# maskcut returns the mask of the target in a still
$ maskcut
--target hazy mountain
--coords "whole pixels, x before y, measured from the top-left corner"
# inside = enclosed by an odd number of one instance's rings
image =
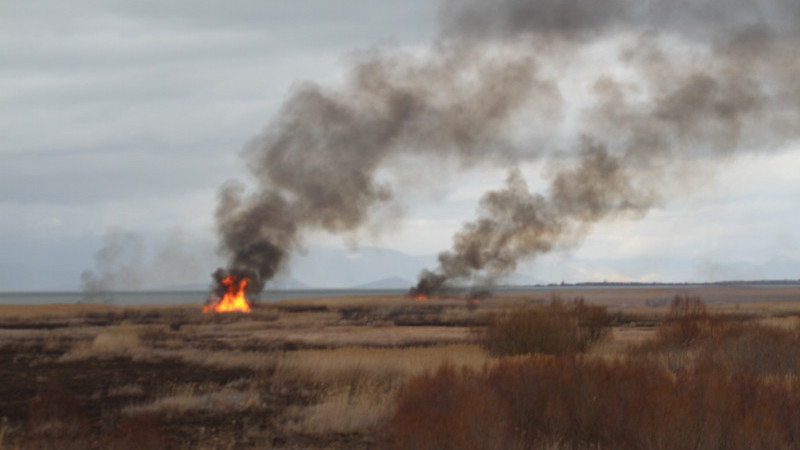
[[[542,284],[546,284],[548,283],[540,278],[523,273],[515,273],[504,279],[501,279],[498,283],[499,285],[514,286],[530,286]]]
[[[404,278],[396,277],[390,277],[371,282],[354,286],[351,287],[354,289],[407,289],[414,285],[414,282]]]
[[[274,279],[265,285],[265,289],[270,290],[280,290],[303,289],[307,289],[311,287],[307,284],[293,277],[287,276]],[[200,291],[209,289],[210,283],[206,282],[207,283],[195,283],[147,288],[154,290],[177,291],[196,290],[200,290]]]
[[[306,289],[314,287],[294,277],[287,276],[285,277],[280,277],[272,280],[265,285],[265,289],[270,290],[281,290]]]
[[[572,283],[577,282],[605,281],[614,282],[707,282],[737,280],[786,279],[793,280],[800,279],[800,261],[789,258],[775,258],[759,263],[740,261],[716,261],[708,259],[689,260],[662,258],[621,258],[617,259],[565,259],[547,264],[537,264],[524,267],[519,272],[535,274],[536,278],[556,283],[563,281]]]
[[[422,269],[434,266],[436,261],[436,255],[413,256],[395,250],[375,247],[363,247],[351,250],[345,249],[321,247],[309,249],[305,254],[295,257],[290,263],[289,273],[294,277],[314,287],[349,287],[363,285],[390,278],[398,278],[406,280],[415,280]]]
[[[724,261],[710,259],[628,258],[578,259],[562,255],[552,255],[533,262],[521,265],[517,272],[506,279],[499,280],[499,284],[517,286],[565,282],[695,282],[735,280],[783,279],[800,280],[800,260],[786,257],[776,257],[762,262]],[[340,288],[404,289],[414,284],[421,270],[436,267],[436,254],[416,256],[390,249],[371,247],[348,249],[324,247],[311,247],[305,254],[297,255],[291,260],[287,271],[268,285],[268,289]],[[80,273],[93,265],[82,260],[69,261],[57,255],[66,254],[72,246],[66,245],[61,249],[56,249],[48,265],[35,266],[22,258],[18,261],[0,261],[0,291],[80,290]],[[209,288],[211,270],[217,266],[215,261],[209,260],[208,264],[199,264],[203,269],[190,278],[175,277],[175,283],[168,286],[157,282],[143,284],[140,288],[147,290],[204,290]]]

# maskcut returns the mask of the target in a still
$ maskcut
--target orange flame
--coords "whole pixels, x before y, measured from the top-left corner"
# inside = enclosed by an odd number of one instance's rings
[[[412,295],[410,294],[406,296],[407,299],[412,300],[423,301],[427,301],[429,297],[423,294]]]
[[[219,301],[212,303],[208,303],[203,307],[203,312],[207,313],[213,310],[218,313],[227,312],[241,312],[248,313],[252,310],[250,304],[245,297],[245,288],[250,280],[245,277],[238,277],[233,275],[229,275],[220,282],[227,288],[224,295]]]

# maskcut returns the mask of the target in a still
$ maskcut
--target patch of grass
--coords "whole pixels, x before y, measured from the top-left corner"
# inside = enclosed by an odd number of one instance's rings
[[[255,408],[260,406],[262,402],[261,396],[254,390],[243,391],[229,386],[221,387],[214,386],[210,387],[202,387],[195,384],[178,385],[169,393],[149,402],[133,405],[123,408],[123,413],[129,416],[134,416],[146,414],[163,415],[168,419],[191,412],[198,412],[210,415],[222,415],[232,412]]]
[[[391,401],[394,391],[378,384],[362,384],[356,389],[339,388],[330,390],[324,394],[319,402],[308,406],[296,408],[290,414],[290,418],[286,426],[290,430],[296,432],[321,434],[326,433],[350,433],[367,431],[377,426],[383,418]]]
[[[347,347],[328,350],[304,350],[288,353],[278,359],[275,368],[274,379],[279,382],[298,381],[306,384],[331,388],[348,388],[357,389],[360,385],[368,386],[376,383],[385,386],[396,386],[409,377],[428,370],[433,370],[440,365],[447,362],[463,364],[476,367],[486,364],[491,360],[484,350],[474,345],[446,345],[442,346],[399,348],[381,348]]]
[[[298,405],[290,409],[284,427],[287,432],[319,434],[332,433],[371,433],[388,412],[396,389],[410,378],[426,371],[433,371],[442,364],[457,362],[480,368],[491,361],[487,353],[476,345],[441,345],[443,346],[395,348],[349,347],[324,350],[303,350],[287,353],[278,359],[272,381],[275,385],[291,385],[297,383],[310,388],[310,392],[316,393],[307,405]]]
[[[184,349],[186,350],[166,351],[162,351],[154,352],[155,356],[159,356],[163,359],[179,359],[185,362],[211,368],[226,369],[233,369],[238,368],[249,369],[255,371],[270,371],[275,367],[276,361],[276,356],[259,352],[248,352],[235,350],[227,351],[208,351],[193,349]]]
[[[92,313],[105,313],[119,311],[118,307],[112,305],[100,304],[56,304],[26,305],[0,305],[0,319],[12,318],[30,320],[32,319],[74,317]]]
[[[71,361],[95,358],[104,359],[111,359],[117,357],[131,357],[138,353],[142,353],[142,343],[139,336],[139,332],[135,326],[125,324],[117,326],[108,327],[96,335],[92,340],[79,342],[68,352],[62,356],[61,361]]]
[[[141,385],[133,383],[129,383],[122,386],[116,387],[113,386],[108,388],[108,395],[111,397],[140,397],[145,395],[144,389]]]

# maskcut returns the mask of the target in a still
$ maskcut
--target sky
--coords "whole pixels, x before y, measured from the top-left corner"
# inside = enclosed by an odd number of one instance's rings
[[[214,216],[219,188],[230,178],[252,183],[241,156],[242,150],[276,115],[284,101],[306,81],[335,86],[349,60],[360,52],[384,47],[414,50],[427,47],[436,35],[440,18],[437,3],[421,0],[384,2],[304,0],[289,2],[236,0],[223,3],[207,1],[6,1],[0,3],[0,270],[0,290],[78,289],[84,269],[96,269],[96,253],[111,239],[122,236],[145,250],[132,256],[159,266],[156,277],[143,285],[194,283],[207,277],[222,260],[214,251],[217,244]],[[722,161],[714,171],[691,183],[670,201],[657,204],[642,219],[614,218],[596,223],[581,243],[521,265],[520,271],[544,281],[591,281],[614,280],[641,281],[700,281],[738,277],[770,277],[769,273],[730,268],[732,263],[764,264],[776,260],[800,261],[800,176],[800,144],[792,141],[780,149],[753,153]],[[340,247],[353,254],[359,245],[389,248],[413,255],[432,255],[449,247],[453,233],[473,215],[482,192],[503,185],[505,169],[472,167],[468,170],[443,176],[441,181],[399,198],[400,213],[389,226],[342,237],[319,231],[306,236],[304,261],[313,260],[315,247]],[[531,189],[543,188],[545,167],[534,162],[521,167]],[[649,270],[631,269],[630,261],[661,261]],[[685,269],[669,272],[662,261],[673,261]],[[150,261],[148,253],[163,255]],[[612,260],[627,260],[627,267]]]

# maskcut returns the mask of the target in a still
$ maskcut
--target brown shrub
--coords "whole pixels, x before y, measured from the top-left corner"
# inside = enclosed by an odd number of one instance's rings
[[[394,413],[389,420],[393,447],[399,449],[498,449],[507,448],[505,440],[509,434],[503,406],[486,388],[482,375],[478,372],[465,369],[459,371],[451,365],[444,365],[435,372],[423,375],[412,380],[399,391]]]
[[[670,308],[662,322],[657,326],[657,339],[664,344],[671,344],[683,347],[689,346],[698,339],[699,339],[705,330],[711,323],[711,319],[704,304],[699,297],[681,296],[676,296],[673,300]]]
[[[564,448],[587,449],[741,449],[798,448],[800,381],[779,383],[744,372],[728,373],[708,365],[673,375],[655,364],[643,362],[590,360],[582,357],[539,357],[503,360],[492,368],[478,371],[445,366],[436,372],[415,378],[397,392],[397,407],[389,420],[389,428],[397,448]]]
[[[797,329],[789,329],[750,322],[731,320],[726,316],[709,314],[699,298],[676,297],[670,310],[663,322],[658,325],[655,339],[630,350],[629,357],[641,357],[658,362],[674,372],[682,370],[694,370],[704,365],[723,370],[728,374],[741,373],[760,375],[796,376],[800,371],[800,336]]]
[[[760,375],[797,375],[800,368],[800,340],[795,331],[768,326],[755,323],[747,324],[730,324],[710,339],[703,341],[700,350],[698,360],[706,364],[722,368],[731,373],[736,372],[742,372]]]
[[[581,351],[586,351],[589,346],[604,339],[609,335],[612,322],[612,318],[608,313],[606,306],[587,304],[583,297],[577,297],[573,303],[573,310],[578,322],[578,332]]]
[[[503,317],[497,318],[488,325],[483,336],[483,344],[493,355],[506,356],[538,353],[557,355],[569,354],[586,351],[589,346],[607,336],[611,320],[604,306],[586,304],[582,298],[578,298],[569,307],[557,300],[545,307],[536,306],[519,309]]]

